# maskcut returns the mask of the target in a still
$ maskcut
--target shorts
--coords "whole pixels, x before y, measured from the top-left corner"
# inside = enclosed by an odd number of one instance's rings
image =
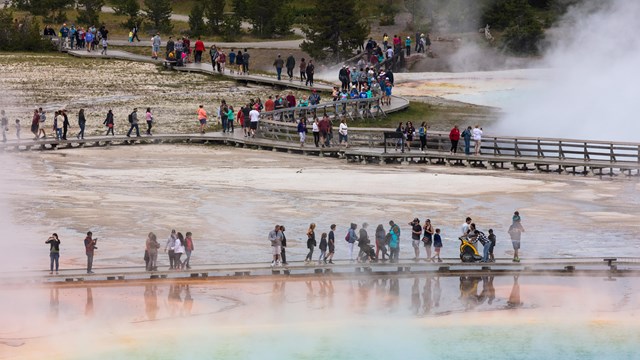
[[[322,138],[326,138],[327,136],[327,132],[325,131],[320,131],[320,135]]]
[[[432,239],[427,237],[423,237],[422,241],[423,241],[425,247],[430,247],[432,244]]]
[[[388,88],[386,89],[385,90],[385,95],[387,96],[391,96],[391,90],[392,89]]]
[[[339,134],[339,141],[341,144],[344,140],[344,142],[348,142],[348,135],[345,135]]]
[[[413,248],[418,249],[420,245],[420,240],[414,240],[416,239],[412,240],[412,244]]]
[[[512,245],[514,250],[519,250],[520,248],[520,240],[512,240]]]
[[[435,247],[433,248],[442,248],[443,246],[442,242],[440,241],[438,242],[434,242],[433,246]]]
[[[256,130],[257,128],[258,122],[250,122],[250,129],[252,130]]]
[[[199,119],[200,124],[202,125],[206,125],[207,119]]]
[[[275,255],[280,255],[282,251],[282,246],[272,246],[272,254]]]
[[[152,47],[152,51],[157,53],[158,51],[159,53],[160,47],[155,45]]]
[[[490,246],[489,251],[492,255],[494,250],[495,245],[493,242]]]

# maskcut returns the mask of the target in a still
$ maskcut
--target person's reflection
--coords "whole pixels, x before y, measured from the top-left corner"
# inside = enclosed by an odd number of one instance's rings
[[[56,287],[50,289],[50,318],[53,320],[57,320],[59,313],[59,289]]]
[[[328,302],[328,308],[333,308],[333,304],[335,291],[331,278],[326,281],[326,286]]]
[[[186,284],[185,286],[184,284],[185,292],[185,298],[183,302],[183,309],[182,316],[190,316],[192,312],[193,304],[193,298],[191,297],[190,288],[188,284]]]
[[[369,294],[375,282],[373,279],[362,279],[358,281],[358,290],[357,305],[356,309],[361,312],[364,312],[368,306],[369,300]]]
[[[86,291],[86,297],[85,312],[85,316],[88,317],[92,317],[94,313],[94,305],[92,293],[92,288],[87,286]]]
[[[275,305],[281,305],[284,303],[285,297],[284,299],[284,294],[285,282],[283,281],[275,281],[273,282],[272,291],[272,304]]]
[[[517,308],[522,306],[524,302],[521,302],[520,293],[520,286],[518,282],[519,275],[518,277],[517,275],[513,277],[514,281],[510,296],[507,302],[508,307],[511,308]]]
[[[441,290],[440,281],[439,277],[435,277],[433,284],[433,307],[435,308],[439,307],[441,295]]]
[[[492,304],[495,298],[495,288],[493,284],[494,278],[493,276],[483,276],[482,279],[483,285],[482,294],[481,296],[483,300],[487,300],[487,302],[490,306]]]
[[[389,281],[389,297],[388,305],[387,305],[390,312],[394,312],[397,308],[399,300],[399,290],[400,292],[399,279],[397,278],[391,278]]]
[[[426,315],[430,313],[433,305],[432,298],[432,281],[431,277],[427,276],[426,279],[423,289],[423,307],[422,312],[425,316]]]
[[[480,277],[463,275],[464,276],[460,276],[460,299],[466,310],[469,310],[474,308],[481,302],[482,298],[477,294]]]
[[[411,310],[414,315],[418,315],[421,305],[420,294],[419,285],[419,281],[418,277],[414,277],[413,286],[412,284],[411,293]]]
[[[158,309],[157,290],[157,286],[150,284],[146,284],[145,287],[144,297],[145,303],[145,310],[148,320],[155,320],[157,316]]]
[[[181,286],[178,284],[172,284],[169,289],[168,296],[168,303],[169,313],[171,317],[175,317],[178,313],[178,309],[182,302],[181,295]]]

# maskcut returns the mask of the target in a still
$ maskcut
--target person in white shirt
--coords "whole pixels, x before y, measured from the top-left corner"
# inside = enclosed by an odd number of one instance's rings
[[[345,119],[342,119],[342,120],[339,127],[339,143],[341,146],[344,140],[344,142],[347,149],[349,147],[348,140],[348,127]]]
[[[467,217],[465,221],[465,223],[463,223],[461,227],[462,235],[463,237],[467,237],[469,232],[470,225],[472,221],[473,220],[469,217]]]
[[[185,251],[184,242],[184,236],[179,232],[178,231],[176,239],[173,246],[174,254],[174,269],[176,270],[180,270],[184,265],[181,261],[180,259],[182,255]]]
[[[482,128],[479,128],[479,125],[476,125],[472,132],[472,136],[474,141],[475,141],[475,155],[479,155],[480,153],[480,148],[482,135],[483,133]]]
[[[250,121],[250,133],[252,138],[255,138],[255,134],[256,132],[260,114],[256,109],[252,109],[249,113]]]

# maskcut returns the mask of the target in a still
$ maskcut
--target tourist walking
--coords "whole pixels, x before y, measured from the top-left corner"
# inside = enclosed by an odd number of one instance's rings
[[[39,137],[39,131],[40,115],[38,111],[38,109],[34,109],[34,113],[32,119],[31,127],[31,131],[34,135],[34,140],[37,140]]]
[[[53,233],[44,243],[50,245],[50,274],[53,274],[54,268],[55,263],[55,272],[57,276],[59,268],[60,244],[61,242],[58,237],[57,233]]]
[[[102,55],[107,55],[107,53],[108,41],[106,37],[103,37],[102,40],[102,46],[103,50],[101,52]]]
[[[306,67],[306,76],[305,85],[312,86],[313,86],[314,79],[315,67],[313,63],[313,60],[309,60],[309,61]]]
[[[316,246],[315,231],[316,224],[315,223],[311,223],[308,230],[306,234],[307,236],[307,247],[309,251],[305,259],[305,263],[310,263],[313,261],[312,258],[315,246]]]
[[[450,151],[451,154],[455,154],[457,153],[458,143],[460,139],[460,132],[458,126],[459,125],[454,125],[449,134],[449,138],[451,142],[451,146]]]
[[[250,54],[249,54],[247,49],[245,47],[244,52],[242,55],[242,70],[245,75],[249,75],[249,64]]]
[[[235,116],[235,111],[233,107],[234,106],[229,105],[228,107],[227,118],[227,131],[233,133],[235,128],[234,126]]]
[[[300,146],[303,147],[306,139],[307,127],[305,118],[301,118],[297,126],[297,131],[299,135],[300,141]]]
[[[433,244],[435,252],[435,258],[436,258],[438,262],[442,262],[442,259],[440,257],[441,248],[443,247],[442,239],[440,233],[441,231],[438,227],[435,231],[434,239],[433,240]]]
[[[136,131],[136,137],[140,137],[140,136],[137,113],[137,108],[134,108],[132,113],[129,114],[128,120],[131,126],[126,136],[130,137],[133,130],[134,128]]]
[[[70,127],[70,123],[68,119],[68,116],[65,109],[64,108],[61,112],[61,113],[63,117],[62,128],[62,138],[63,140],[67,140],[67,134],[68,130]]]
[[[64,120],[61,111],[55,111],[54,115],[53,128],[54,133],[57,140],[61,140],[62,138],[62,128]]]
[[[204,43],[199,36],[195,43],[194,47],[195,51],[195,58],[194,60],[196,64],[198,64],[202,62],[202,55],[206,48],[205,47]]]
[[[157,271],[157,261],[158,249],[160,248],[160,244],[158,243],[156,235],[152,231],[148,235],[146,242],[146,248],[148,260],[146,268],[147,271]]]
[[[330,227],[330,231],[328,235],[328,254],[326,258],[327,262],[330,264],[334,264],[332,260],[333,257],[335,253],[335,232],[336,226],[337,225],[333,224]]]
[[[178,232],[176,236],[176,239],[173,246],[174,254],[174,270],[178,270],[182,269],[183,265],[182,260],[181,262],[181,257],[185,251],[185,246],[184,237],[182,233]]]
[[[319,147],[320,135],[319,121],[317,117],[315,117],[312,126],[312,132],[313,134],[315,147]]]
[[[521,218],[519,212],[515,211],[512,219],[512,223],[508,231],[511,239],[514,251],[513,262],[520,262],[519,253],[521,242],[521,233],[525,231],[523,225],[522,227]]]
[[[170,264],[169,270],[170,270],[174,269],[175,255],[174,248],[173,248],[175,243],[176,237],[176,230],[172,229],[171,233],[168,239],[167,240],[164,251],[168,253],[168,256]]]
[[[369,258],[370,241],[367,230],[369,224],[365,222],[362,226],[359,231],[358,244],[359,249],[359,253],[357,258],[359,262],[366,262]]]
[[[339,128],[339,144],[341,147],[344,140],[345,148],[349,148],[348,138],[348,127],[346,123],[346,119],[342,118]]]
[[[357,240],[358,242],[358,237],[355,231],[357,228],[357,224],[353,223],[351,223],[347,234],[345,240],[347,241],[349,249],[349,258],[350,262],[354,262],[353,255],[354,245]]]
[[[375,235],[376,245],[376,258],[380,259],[380,252],[382,252],[382,256],[381,260],[386,261],[387,256],[388,256],[386,247],[386,243],[385,239],[386,237],[386,233],[382,224],[379,224],[376,229]]]
[[[421,151],[424,153],[427,146],[427,127],[426,122],[422,122],[422,123],[418,131],[421,147]]]
[[[42,134],[42,138],[46,138],[45,125],[46,127],[46,111],[41,108],[39,110],[39,117],[38,138],[40,138],[40,134]]]
[[[307,64],[305,60],[305,58],[301,58],[301,61],[299,65],[299,68],[300,82],[306,81],[306,70]]]
[[[94,252],[97,248],[96,244],[98,239],[96,238],[92,238],[93,233],[89,231],[86,236],[84,240],[85,251],[87,258],[87,273],[90,274],[94,273],[92,270],[94,256]]]
[[[495,247],[497,239],[496,240],[496,236],[494,233],[493,229],[489,229],[488,232],[489,233],[488,238],[491,243],[489,251],[489,262],[495,262],[495,259],[493,251]]]
[[[78,115],[78,125],[80,130],[78,134],[77,135],[77,139],[84,139],[84,135],[86,123],[86,119],[84,111],[84,109],[80,109]]]
[[[201,134],[205,134],[205,129],[207,122],[207,113],[204,108],[202,104],[198,107],[197,114],[198,120],[200,127],[200,132]]]
[[[482,134],[483,134],[482,128],[479,127],[479,125],[476,125],[472,132],[474,143],[475,141],[475,156],[480,155],[481,145]]]
[[[152,112],[151,111],[150,107],[149,107],[146,109],[145,118],[147,125],[147,135],[151,136],[152,135],[151,130],[153,126],[153,121],[154,121]]]
[[[474,233],[476,237],[476,241],[480,242],[483,246],[483,256],[481,262],[489,262],[489,255],[491,244],[491,242],[485,234],[485,233],[476,229]]]
[[[273,65],[276,69],[277,76],[277,80],[280,81],[281,79],[282,70],[284,66],[284,60],[282,59],[280,54],[278,54],[277,57],[274,62]]]
[[[19,140],[21,139],[20,134],[21,131],[20,120],[18,119],[15,120],[16,135],[16,139]]]
[[[389,238],[390,256],[389,258],[391,263],[397,263],[399,258],[400,229],[399,226],[392,221],[389,221],[390,230],[389,231]]]
[[[324,264],[328,264],[327,263],[326,253],[328,244],[327,239],[327,233],[322,233],[319,245],[320,255],[318,259],[318,265],[321,265],[324,261]]]
[[[471,155],[470,148],[470,143],[472,135],[472,130],[471,126],[469,126],[464,130],[461,135],[464,141],[465,150],[465,154],[467,155]]]
[[[184,262],[182,266],[182,268],[191,269],[190,265],[190,261],[191,255],[194,249],[195,249],[192,237],[192,233],[188,231],[185,235],[184,245],[186,257]]]
[[[287,56],[286,64],[287,74],[289,77],[290,83],[293,79],[293,71],[295,67],[295,63],[296,63],[295,59],[291,53],[290,53],[288,57]]]
[[[106,133],[105,136],[108,136],[110,132],[114,137],[114,116],[112,110],[110,109],[107,114],[106,118],[103,123],[107,128],[108,128]]]
[[[405,130],[406,143],[406,147],[407,151],[411,151],[411,147],[415,131],[415,129],[411,121],[408,121]]]
[[[250,125],[250,135],[253,139],[254,138],[256,133],[260,115],[259,111],[254,108],[249,111]],[[246,123],[246,118],[245,121]]]

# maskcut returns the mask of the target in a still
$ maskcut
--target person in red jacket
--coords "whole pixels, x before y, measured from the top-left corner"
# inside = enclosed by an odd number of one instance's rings
[[[459,125],[455,125],[450,132],[449,137],[451,142],[451,146],[450,153],[457,153],[458,143],[460,139],[460,132],[458,126]]]
[[[200,37],[199,37],[197,41],[195,43],[195,63],[201,63],[202,57],[202,55],[205,50],[205,46],[203,42]]]

